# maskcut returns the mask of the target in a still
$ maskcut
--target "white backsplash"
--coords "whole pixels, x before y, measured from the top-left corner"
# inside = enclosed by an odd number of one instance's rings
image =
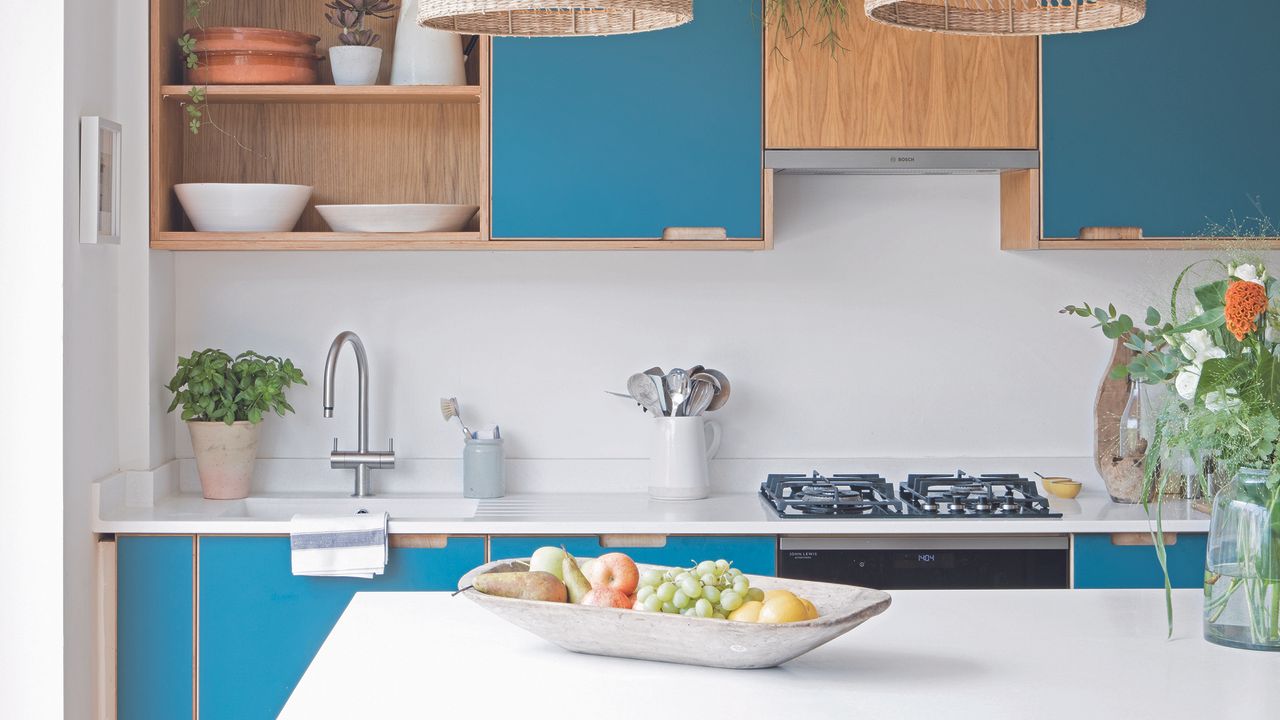
[[[305,369],[312,385],[289,393],[298,415],[266,422],[261,453],[264,458],[324,458],[335,434],[349,447],[355,435],[355,367],[347,353],[339,370],[335,420],[321,418],[320,383],[325,352],[336,332],[351,328],[365,340],[371,364],[371,446],[382,447],[394,435],[399,458],[458,458],[460,433],[439,418],[438,397],[456,394],[469,424],[501,423],[511,459],[646,457],[649,430],[640,410],[602,391],[623,389],[627,375],[654,364],[668,367],[701,363],[722,369],[733,381],[733,398],[719,416],[725,427],[722,458],[1018,456],[1089,456],[1093,395],[1108,357],[1108,343],[1083,320],[1056,314],[1066,303],[1116,301],[1140,310],[1163,299],[1176,271],[1202,254],[1175,252],[1001,252],[998,247],[998,182],[993,176],[809,177],[781,177],[777,184],[777,248],[760,253],[186,253],[176,255],[176,336],[179,352],[216,345],[232,352],[248,348],[291,357]],[[185,432],[178,432],[178,456],[191,456]]]

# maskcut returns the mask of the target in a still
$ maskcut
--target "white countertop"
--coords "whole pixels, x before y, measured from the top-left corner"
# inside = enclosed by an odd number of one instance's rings
[[[461,496],[436,483],[385,482],[385,491],[363,504],[375,511],[390,507],[392,533],[451,534],[781,534],[793,535],[962,534],[1040,534],[1145,532],[1150,524],[1142,506],[1112,503],[1088,458],[925,461],[745,461],[714,485],[712,497],[695,501],[656,501],[629,486],[616,492],[583,491],[591,486],[571,477],[557,483],[544,478],[514,482],[516,492],[495,500],[479,500],[473,516],[419,517],[396,508],[438,500],[442,506],[457,506]],[[1038,468],[1079,478],[1086,486],[1076,499],[1049,498],[1052,509],[1062,518],[998,519],[781,519],[756,493],[767,468],[817,467],[821,472],[876,467],[893,480],[907,467],[934,469],[962,466],[973,473],[992,472],[999,468],[1029,476]],[[362,504],[347,497],[347,487],[334,488],[334,476],[314,468],[314,461],[277,461],[265,473],[271,480],[249,500],[216,501],[203,499],[179,466],[146,473],[122,473],[94,484],[94,531],[120,533],[287,534],[294,501],[298,512],[314,512],[314,501]],[[1183,501],[1169,501],[1164,507],[1164,530],[1171,532],[1207,532],[1209,518]],[[324,477],[326,485],[306,484],[295,477]],[[272,512],[260,512],[255,506],[272,506]],[[551,491],[562,485],[571,489],[565,492]]]
[[[763,670],[726,670],[573,654],[507,623],[464,598],[441,593],[360,593],[355,596],[279,715],[282,720],[360,717],[373,710],[382,718],[459,717],[603,717],[620,720],[705,714],[760,718],[912,718],[1051,720],[1070,718],[1172,719],[1177,718],[1249,720],[1275,717],[1280,704],[1280,654],[1222,648],[1203,641],[1200,626],[1202,595],[1198,590],[1175,591],[1174,639],[1166,641],[1163,593],[1156,590],[1026,590],[1022,591],[897,591],[887,612],[834,641],[780,667]]]

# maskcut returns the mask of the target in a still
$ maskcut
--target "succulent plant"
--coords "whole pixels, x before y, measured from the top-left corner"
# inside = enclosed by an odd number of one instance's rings
[[[387,0],[333,0],[324,6],[333,12],[325,12],[325,19],[332,25],[342,28],[343,32],[339,34],[338,39],[343,45],[354,46],[374,46],[382,37],[364,26],[366,17],[373,17],[381,19],[392,19],[397,6]]]

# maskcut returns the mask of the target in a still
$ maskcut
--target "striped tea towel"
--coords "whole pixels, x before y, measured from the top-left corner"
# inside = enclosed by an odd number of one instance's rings
[[[293,575],[371,578],[384,572],[387,559],[387,535],[388,513],[382,512],[337,517],[293,515],[290,527],[292,569]]]

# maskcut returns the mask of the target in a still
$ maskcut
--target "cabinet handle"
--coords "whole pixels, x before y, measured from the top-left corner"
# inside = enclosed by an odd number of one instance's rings
[[[690,240],[727,240],[727,230],[723,227],[695,227],[669,226],[663,229],[662,239],[667,241]]]
[[[402,548],[433,549],[441,549],[447,547],[449,536],[441,534],[397,534],[390,536],[389,543],[391,547]]]
[[[1122,532],[1122,533],[1111,533],[1111,542],[1113,546],[1154,546],[1154,540],[1151,534],[1147,532]],[[1163,533],[1163,542],[1165,546],[1172,546],[1177,544],[1178,533]]]
[[[599,545],[604,548],[625,547],[635,548],[639,547],[654,548],[666,547],[668,537],[664,534],[608,534],[599,536]]]
[[[1143,240],[1143,228],[1135,226],[1087,226],[1080,229],[1078,239],[1083,240]]]

